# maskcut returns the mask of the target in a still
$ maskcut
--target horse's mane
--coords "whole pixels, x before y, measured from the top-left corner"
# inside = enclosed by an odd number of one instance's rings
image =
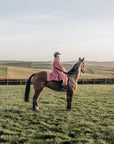
[[[68,75],[72,75],[76,70],[77,65],[78,67],[78,61],[69,72],[68,70],[68,74],[67,72]]]

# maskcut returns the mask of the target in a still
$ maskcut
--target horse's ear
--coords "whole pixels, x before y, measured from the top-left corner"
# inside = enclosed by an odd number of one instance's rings
[[[84,60],[84,56],[82,60],[83,62]]]
[[[81,61],[81,58],[79,56],[79,61]]]

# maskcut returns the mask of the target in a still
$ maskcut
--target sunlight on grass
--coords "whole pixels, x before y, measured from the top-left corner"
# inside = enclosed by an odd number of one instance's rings
[[[56,143],[64,143],[62,144],[71,143],[77,143],[81,144],[90,143],[90,144],[95,143],[103,144],[107,143],[112,144],[113,142],[114,123],[113,118],[114,98],[113,100],[114,89],[114,85],[78,85],[78,89],[75,93],[72,104],[72,110],[67,112],[66,107],[66,94],[64,93],[56,92],[49,89],[45,88],[42,93],[39,100],[39,106],[41,110],[40,112],[34,112],[32,109],[32,98],[34,94],[33,86],[32,88],[31,86],[30,102],[25,104],[24,100],[24,96],[25,86],[0,86],[0,109],[1,113],[0,118],[0,143],[15,143],[15,144],[19,143],[32,144],[30,143],[36,144],[40,143],[42,144],[47,143],[51,144]]]

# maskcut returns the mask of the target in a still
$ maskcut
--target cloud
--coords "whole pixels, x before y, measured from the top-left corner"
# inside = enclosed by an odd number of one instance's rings
[[[67,11],[59,10],[55,10],[55,13],[59,15],[64,15],[69,14],[65,12]]]
[[[24,15],[16,16],[12,16],[2,21],[5,22],[11,22],[9,23],[14,22],[12,23],[19,22],[17,23],[21,22],[20,23],[24,22],[28,21],[26,22],[31,21],[40,21],[38,20],[42,21],[40,20],[47,21],[56,21],[60,19],[59,17],[53,15],[43,14],[34,14],[30,15]]]
[[[43,22],[45,24],[47,22],[52,23],[60,20],[60,17],[54,15],[42,14],[34,14],[30,15],[26,15],[12,16],[5,19],[0,19],[0,30],[3,31],[3,29],[5,33],[6,29],[8,31],[10,31],[11,28],[12,30],[16,28],[16,31],[19,31],[22,27],[23,31],[24,29],[28,29],[27,32],[29,29],[30,28],[36,28],[39,26],[37,25],[42,26]]]
[[[59,20],[59,17],[51,15],[42,14],[40,15],[33,15],[27,18],[29,18],[35,20],[35,19],[40,20],[49,20],[54,21]]]
[[[31,32],[30,32],[22,34],[11,34],[13,35],[9,34],[4,34],[2,35],[1,33],[0,38],[1,42],[0,45],[3,45],[1,46],[11,44],[12,45],[17,43],[17,45],[20,44],[21,41],[22,44],[27,42],[28,44],[32,41],[36,41],[40,36],[41,32],[39,31],[33,31]]]

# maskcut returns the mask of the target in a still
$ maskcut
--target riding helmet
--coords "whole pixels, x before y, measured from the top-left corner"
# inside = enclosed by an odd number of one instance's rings
[[[54,55],[54,57],[58,57],[56,56],[61,55],[61,53],[57,52],[55,52]]]

